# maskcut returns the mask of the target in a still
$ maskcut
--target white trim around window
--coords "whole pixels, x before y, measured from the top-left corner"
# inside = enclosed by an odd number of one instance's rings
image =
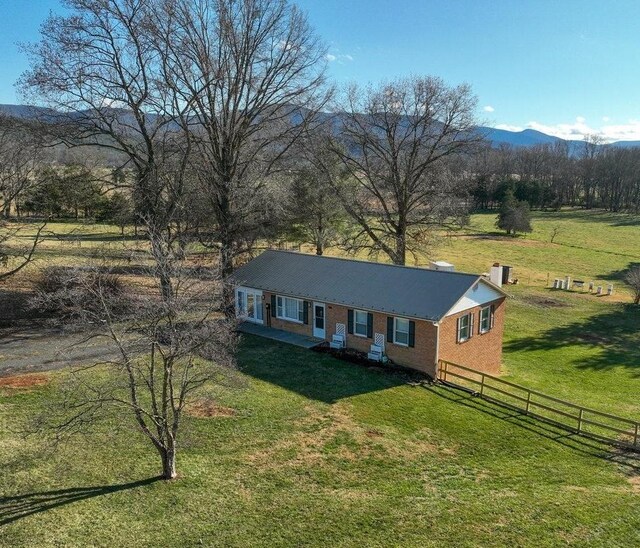
[[[353,310],[354,322],[354,335],[366,338],[368,333],[368,312],[360,310]]]
[[[473,332],[473,314],[470,313],[459,317],[457,323],[457,342],[462,343],[467,341],[472,338]]]
[[[287,297],[278,295],[276,297],[276,317],[279,319],[296,323],[304,323],[304,300],[291,297]]]
[[[261,324],[263,323],[263,296],[262,291],[244,287],[238,287],[236,290],[236,316],[243,320]]]
[[[394,336],[393,341],[396,345],[408,347],[410,340],[410,320],[404,318],[394,317]]]
[[[492,326],[492,306],[491,305],[481,308],[479,314],[479,334],[483,334],[487,333],[491,330]]]

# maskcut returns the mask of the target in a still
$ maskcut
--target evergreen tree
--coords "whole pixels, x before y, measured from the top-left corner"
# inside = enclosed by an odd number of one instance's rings
[[[532,232],[530,213],[530,207],[527,201],[518,201],[511,190],[507,190],[501,203],[500,212],[497,218],[496,225],[499,228],[514,236],[519,232]]]

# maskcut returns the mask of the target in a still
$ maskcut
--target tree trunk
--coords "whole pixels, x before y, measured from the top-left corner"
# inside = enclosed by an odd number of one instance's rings
[[[401,225],[398,229],[396,233],[396,250],[393,259],[394,264],[399,265],[406,265],[406,227],[403,222]]]
[[[175,447],[171,447],[171,448],[159,450],[160,452],[162,463],[162,478],[166,480],[174,479],[177,477],[176,466],[176,454]]]
[[[228,278],[233,272],[233,241],[229,234],[225,232],[221,240],[220,261],[220,269],[223,285],[223,312],[227,318],[232,318],[235,316],[234,297],[234,289],[228,282]]]

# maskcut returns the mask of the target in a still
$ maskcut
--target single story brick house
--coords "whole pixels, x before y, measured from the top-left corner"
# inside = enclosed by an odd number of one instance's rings
[[[297,252],[268,250],[236,270],[231,279],[235,285],[236,315],[243,320],[328,341],[338,334],[347,348],[368,352],[372,344],[382,347],[384,354],[395,363],[422,371],[435,378],[439,359],[473,367],[489,373],[500,373],[505,303],[506,295],[502,290],[481,276],[477,275],[306,254]]]

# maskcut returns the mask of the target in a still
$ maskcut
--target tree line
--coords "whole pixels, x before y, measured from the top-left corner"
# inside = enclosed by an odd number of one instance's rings
[[[635,147],[627,148],[608,146],[597,136],[589,136],[581,143],[570,145],[566,142],[522,148],[503,146],[496,148],[487,146],[478,154],[474,156],[469,168],[472,187],[471,192],[475,208],[483,210],[498,208],[509,191],[518,200],[527,202],[532,209],[558,209],[564,206],[604,209],[613,212],[628,212],[636,214],[640,212],[640,148]]]

